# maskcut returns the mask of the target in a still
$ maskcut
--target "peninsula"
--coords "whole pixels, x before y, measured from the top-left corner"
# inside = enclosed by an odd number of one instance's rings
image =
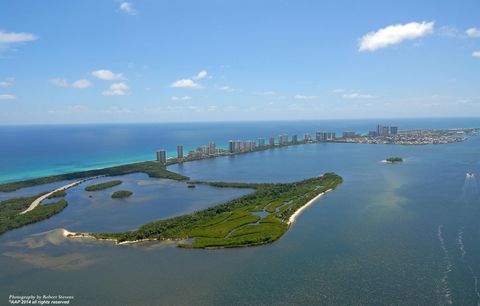
[[[342,181],[341,177],[333,173],[327,173],[321,176],[291,183],[264,184],[244,183],[210,182],[189,182],[193,184],[204,184],[216,187],[243,188],[252,189],[252,193],[247,195],[207,209],[190,214],[148,223],[133,231],[114,233],[74,233],[68,232],[67,236],[74,238],[91,238],[114,241],[118,244],[132,243],[151,240],[161,241],[168,240],[178,241],[181,248],[219,248],[252,246],[270,243],[280,238],[287,230],[301,210],[312,203],[327,191],[335,189]]]

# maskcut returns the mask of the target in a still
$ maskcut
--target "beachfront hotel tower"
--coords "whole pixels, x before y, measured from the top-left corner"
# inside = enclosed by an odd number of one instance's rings
[[[157,160],[158,162],[162,164],[166,164],[166,151],[164,150],[158,150],[156,154]]]
[[[177,146],[177,158],[178,160],[182,160],[184,156],[183,149],[183,144],[182,146],[181,144]]]
[[[258,146],[260,147],[264,147],[265,145],[265,139],[263,138],[258,138]]]

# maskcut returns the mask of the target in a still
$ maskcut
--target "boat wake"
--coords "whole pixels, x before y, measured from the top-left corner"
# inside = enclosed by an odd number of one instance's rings
[[[463,184],[461,195],[459,200],[463,202],[466,202],[466,206],[468,207],[472,207],[473,202],[477,202],[479,198],[479,195],[478,184],[475,176],[472,173],[471,175],[467,174],[465,178],[464,185]]]
[[[458,233],[457,242],[457,243],[462,254],[461,259],[465,265],[466,265],[470,272],[474,282],[474,290],[477,297],[477,306],[480,306],[480,293],[478,283],[478,278],[470,264],[465,260],[465,256],[467,253],[465,249],[464,243],[463,240],[464,227],[461,227]]]
[[[443,276],[441,280],[442,286],[442,291],[444,295],[445,301],[448,304],[453,304],[451,293],[451,290],[448,283],[448,275],[452,270],[452,264],[449,253],[446,247],[445,242],[442,231],[443,229],[443,225],[439,225],[437,232],[437,235],[440,242],[441,247],[444,253],[444,258],[445,268],[443,271]]]
[[[461,255],[462,260],[464,260],[466,253],[466,252],[463,241],[463,233],[464,227],[462,227],[459,231],[457,241],[458,246],[459,244],[459,248],[461,252],[462,257]]]

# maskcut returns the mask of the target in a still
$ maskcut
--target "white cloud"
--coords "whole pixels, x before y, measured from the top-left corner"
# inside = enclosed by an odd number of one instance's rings
[[[273,91],[262,91],[264,92],[259,92],[255,93],[256,95],[265,96],[273,96],[277,95],[277,92]]]
[[[128,95],[128,92],[129,88],[127,84],[122,82],[120,83],[114,83],[110,86],[108,90],[105,91],[101,94],[108,96],[123,96]]]
[[[16,78],[10,77],[8,79],[7,77],[4,81],[0,81],[0,88],[4,88],[13,86],[15,79]]]
[[[122,107],[113,106],[103,111],[104,113],[108,113],[121,114],[132,113],[132,110],[128,109],[130,108]]]
[[[297,93],[294,97],[294,99],[301,100],[311,100],[316,99],[319,97],[317,96],[310,96],[298,94]]]
[[[203,87],[201,84],[197,83],[190,79],[181,79],[174,82],[170,85],[170,87],[175,88],[182,88],[195,89],[199,89]]]
[[[51,85],[59,87],[67,87],[68,85],[68,81],[62,78],[52,78],[54,79],[50,79],[49,81]]]
[[[38,37],[33,34],[24,32],[17,32],[19,33],[11,32],[7,32],[3,30],[0,30],[0,49],[5,49],[9,47],[9,45],[17,43],[21,43],[33,41],[38,39]]]
[[[463,35],[456,27],[452,26],[442,26],[436,30],[437,35],[450,38],[462,38]]]
[[[14,100],[18,98],[14,95],[10,94],[0,94],[0,100]]]
[[[174,82],[170,85],[170,87],[175,88],[179,88],[198,89],[203,88],[203,85],[195,81],[201,80],[207,77],[209,73],[205,70],[203,70],[194,76],[190,78],[180,79]]]
[[[474,51],[472,54],[473,57],[480,57],[480,51]]]
[[[79,80],[78,80],[72,83],[72,87],[76,89],[83,89],[88,88],[92,86],[92,84],[89,80],[83,79]]]
[[[193,80],[200,80],[206,78],[208,76],[208,72],[205,70],[203,70],[198,73],[198,74],[193,77]]]
[[[474,38],[480,38],[480,30],[476,28],[472,27],[474,28],[470,28],[465,32],[469,37]]]
[[[174,101],[185,101],[190,100],[193,98],[190,96],[172,96],[170,99]]]
[[[137,13],[137,11],[133,8],[133,4],[129,2],[122,2],[120,5],[119,9],[124,12],[131,15],[136,15]]]
[[[225,86],[218,87],[219,90],[227,92],[233,92],[238,90],[234,88],[233,88],[230,86],[225,85]]]
[[[341,93],[346,92],[346,90],[341,88],[336,89],[332,90],[332,93]]]
[[[405,40],[409,40],[424,36],[433,33],[434,26],[434,22],[424,22],[420,23],[414,22],[406,24],[399,24],[393,25],[380,29],[377,31],[368,33],[361,38],[359,44],[359,51],[373,51],[393,45],[398,44]]]
[[[71,105],[73,106],[69,106],[65,109],[55,110],[48,110],[48,113],[51,114],[71,114],[84,113],[89,111],[89,109],[87,106],[83,105]]]
[[[341,96],[345,99],[370,99],[375,98],[375,96],[367,94],[363,94],[355,92],[351,92],[353,93],[346,93]]]
[[[104,69],[100,69],[100,70],[93,71],[92,74],[95,77],[102,80],[114,81],[115,80],[125,80],[125,77],[120,73],[117,74],[112,72],[112,71]]]

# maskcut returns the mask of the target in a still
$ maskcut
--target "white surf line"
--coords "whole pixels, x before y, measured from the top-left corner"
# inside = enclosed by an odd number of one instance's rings
[[[445,243],[442,232],[443,226],[444,225],[439,225],[437,233],[438,238],[440,242],[441,247],[444,253],[444,261],[446,262],[446,266],[441,281],[443,285],[443,288],[444,296],[446,300],[447,304],[453,304],[453,302],[451,296],[451,290],[448,285],[448,274],[451,272],[452,268],[452,264],[450,258],[449,253],[445,245]]]
[[[478,278],[470,264],[465,260],[465,256],[467,253],[464,246],[463,237],[464,227],[461,227],[459,231],[457,242],[459,246],[459,248],[462,254],[461,258],[464,263],[468,268],[470,272],[474,282],[474,290],[477,297],[477,306],[480,306],[480,291],[478,287]]]
[[[100,175],[102,176],[97,176],[83,179],[69,184],[56,189],[55,190],[48,193],[39,197],[33,201],[27,209],[19,213],[20,214],[24,214],[36,208],[43,201],[56,192],[63,191],[80,184],[86,181],[91,180],[102,177],[105,175]]]
[[[309,201],[304,205],[298,209],[295,213],[290,216],[288,223],[288,225],[290,225],[294,223],[296,219],[301,213],[306,208],[317,200],[326,193],[332,190],[333,189],[329,189],[319,194]]]

